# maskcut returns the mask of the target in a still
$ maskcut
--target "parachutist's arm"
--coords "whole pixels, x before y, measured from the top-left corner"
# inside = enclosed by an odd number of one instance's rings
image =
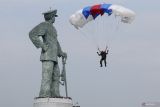
[[[97,53],[99,56],[101,55],[97,52]]]
[[[108,49],[106,54],[110,53],[109,52],[109,51]]]
[[[99,48],[98,47],[98,51],[101,52]]]
[[[107,45],[105,51],[109,51],[107,49],[108,47]]]

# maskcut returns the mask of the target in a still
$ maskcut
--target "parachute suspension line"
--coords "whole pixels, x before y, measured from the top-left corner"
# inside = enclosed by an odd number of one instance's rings
[[[105,51],[107,51],[108,47],[107,43],[106,46]]]
[[[99,45],[98,36],[99,38],[98,27],[98,23],[97,22],[98,18],[96,18],[95,21],[93,21],[92,25],[93,23],[93,29],[91,31],[93,35],[92,34],[92,38],[96,44],[96,47],[100,46]]]
[[[109,46],[112,35],[111,31],[112,32],[112,30],[111,30],[113,25],[110,23],[110,17],[107,16],[107,14],[103,14],[106,16],[103,17],[102,24],[102,29],[104,33],[104,38],[105,36],[104,40],[105,39],[104,43],[105,41],[104,46],[105,46],[104,49],[107,49],[105,48]]]
[[[90,23],[92,27],[88,27],[90,28],[90,36],[92,41],[92,43],[93,41],[97,48],[99,45],[99,44],[97,40],[97,36],[99,36],[98,33],[97,29],[97,25],[96,24],[95,25],[96,21],[92,21],[94,22]]]
[[[116,29],[118,28],[119,22],[118,22],[118,25],[117,25],[117,20],[115,20],[113,21],[113,18],[112,17],[114,17],[114,16],[106,17],[107,18],[107,20],[105,20],[105,25],[104,28],[107,28],[107,29],[105,29],[106,30],[105,32],[106,32],[107,35],[106,44],[105,45],[106,45],[106,47],[109,47],[110,48],[111,47],[111,44],[113,42],[113,40],[116,33]],[[116,17],[116,16],[115,16]],[[105,27],[106,26],[106,27]]]
[[[95,24],[94,23],[95,27],[95,30],[94,28],[95,34],[94,33],[95,40],[97,37],[97,41],[96,39],[98,45],[97,45],[99,48],[99,38],[101,34],[99,32],[99,22],[98,24],[99,20],[99,17],[97,17],[94,22]]]
[[[117,18],[116,14],[115,16],[116,22],[116,26],[115,31],[118,31],[119,30],[120,20],[121,19]]]
[[[93,43],[93,44],[97,46],[94,48],[98,48],[99,46],[99,40],[98,42],[99,39],[98,38],[100,37],[99,30],[99,25],[98,20],[99,20],[101,19],[97,18],[93,21],[94,22],[88,23],[89,24],[85,26],[84,29],[88,31],[85,31],[89,33],[88,34],[87,36],[91,38],[90,39]]]
[[[101,44],[102,46],[102,42],[103,42],[105,38],[104,37],[105,33],[104,32],[105,27],[104,20],[101,19],[103,19],[103,15],[102,18],[100,15],[99,18],[98,16],[94,22],[95,22],[95,33],[96,31],[95,35],[96,33],[95,37],[97,38],[96,41],[98,41],[98,47],[97,45],[98,49]]]
[[[103,21],[102,26],[103,24],[103,28],[102,28],[104,33],[105,33],[106,36],[107,32],[108,29],[106,28],[109,28],[105,26],[109,25],[108,22],[108,20],[107,19],[111,17],[109,17],[105,14],[104,19],[101,21]],[[109,45],[109,43],[111,35],[109,35],[106,37],[106,41],[105,45]]]
[[[114,28],[114,25],[112,29],[114,30],[111,30],[111,37],[109,42],[108,45],[110,48],[109,44],[110,46],[110,42],[111,44],[117,35],[117,31],[118,31],[121,24],[121,19],[115,15],[114,18],[115,16],[115,20],[113,24],[116,26]]]
[[[84,38],[85,36],[85,39],[89,39],[89,38],[85,32],[84,32],[80,29],[77,30],[81,33],[81,36],[82,34]]]
[[[80,29],[79,30],[80,32],[83,36],[84,37],[94,45],[97,47],[98,45],[96,41],[95,40],[91,41],[93,40],[90,41],[89,35],[88,37],[87,34]]]
[[[108,42],[108,36],[107,38],[108,34],[107,36],[107,30],[108,30],[106,26],[107,25],[106,22],[107,20],[106,19],[107,17],[105,15],[107,14],[104,13],[104,16],[102,16],[99,17],[97,29],[99,34],[98,38],[99,36],[99,44],[103,49],[102,50],[106,49],[105,48],[106,42],[106,39]]]

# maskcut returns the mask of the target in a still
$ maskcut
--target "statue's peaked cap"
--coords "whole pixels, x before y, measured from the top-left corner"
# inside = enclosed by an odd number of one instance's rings
[[[44,16],[51,15],[52,16],[53,14],[54,17],[58,17],[56,8],[55,10],[52,10],[42,13]]]

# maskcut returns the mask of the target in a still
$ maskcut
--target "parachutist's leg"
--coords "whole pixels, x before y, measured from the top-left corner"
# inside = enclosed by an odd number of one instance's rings
[[[102,67],[102,58],[100,61],[100,67]]]
[[[106,58],[104,61],[105,65],[106,68]]]

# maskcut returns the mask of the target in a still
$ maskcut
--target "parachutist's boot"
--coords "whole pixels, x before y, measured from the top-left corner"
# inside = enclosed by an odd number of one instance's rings
[[[104,64],[105,62],[105,67],[107,67],[107,64],[105,60]]]
[[[102,64],[99,66],[102,67]]]
[[[102,67],[102,59],[100,62],[100,67]]]

